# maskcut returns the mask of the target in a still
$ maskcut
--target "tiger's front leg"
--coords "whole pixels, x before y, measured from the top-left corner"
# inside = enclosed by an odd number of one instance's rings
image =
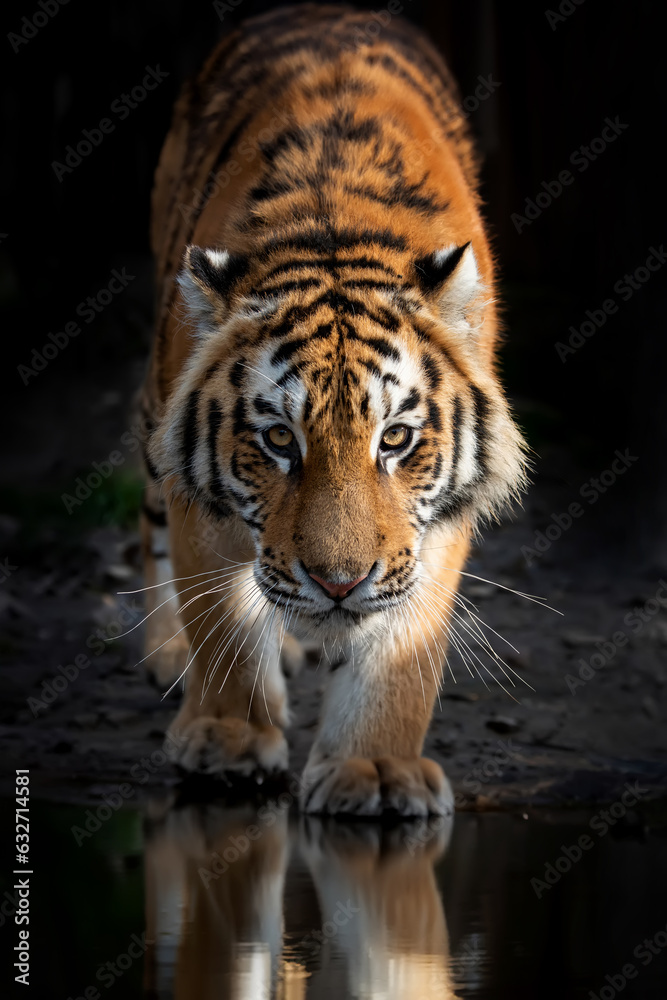
[[[346,663],[337,669],[327,691],[322,722],[304,773],[301,806],[306,813],[347,814],[377,816],[384,812],[407,816],[446,815],[453,811],[453,798],[449,782],[437,762],[421,756],[423,740],[431,716],[436,686],[424,675],[424,699],[416,664],[409,666],[410,658],[399,663],[388,659],[371,662],[372,654],[366,662]]]
[[[440,764],[420,754],[442,677],[444,655],[447,646],[445,629],[457,590],[468,546],[464,539],[448,549],[448,568],[432,572],[429,566],[421,587],[396,631],[360,656],[358,652],[333,670],[324,702],[319,730],[304,772],[301,808],[308,813],[376,816],[386,812],[406,816],[447,815],[453,812],[453,792]]]
[[[280,666],[274,623],[275,609],[257,589],[252,573],[253,553],[237,543],[223,529],[204,516],[197,504],[174,499],[169,511],[170,542],[181,616],[190,645],[183,702],[168,735],[180,748],[178,762],[184,769],[212,775],[238,775],[247,777],[284,771],[287,766],[287,746],[282,730],[287,720],[286,689]]]

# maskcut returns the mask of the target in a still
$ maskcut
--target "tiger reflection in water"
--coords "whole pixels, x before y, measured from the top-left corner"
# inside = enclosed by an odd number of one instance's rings
[[[147,954],[145,980],[147,995],[185,1000],[260,1000],[271,997],[293,1000],[357,997],[409,1000],[454,997],[449,970],[449,944],[446,922],[432,867],[447,847],[451,829],[451,818],[421,819],[387,828],[368,823],[348,825],[334,820],[302,817],[298,825],[289,822],[286,800],[259,807],[188,806],[180,809],[155,807],[148,823],[146,858]],[[283,903],[287,866],[292,889]]]

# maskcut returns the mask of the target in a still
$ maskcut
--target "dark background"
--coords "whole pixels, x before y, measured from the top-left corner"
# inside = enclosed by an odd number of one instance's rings
[[[457,789],[507,732],[525,748],[520,762],[481,789],[482,808],[609,802],[629,779],[663,791],[666,786],[664,603],[636,636],[625,623],[628,610],[653,599],[667,567],[666,265],[624,303],[613,287],[667,240],[664,208],[666,93],[662,4],[645,2],[543,0],[528,4],[483,0],[430,3],[406,0],[404,14],[422,26],[448,59],[465,98],[490,74],[500,85],[469,117],[482,153],[485,212],[498,261],[506,331],[500,365],[520,422],[533,449],[533,484],[518,522],[489,532],[471,571],[547,597],[563,618],[490,587],[470,590],[485,617],[523,652],[513,663],[537,689],[519,705],[472,679],[464,695],[465,669],[431,728],[428,752],[443,762]],[[132,402],[149,350],[153,304],[148,229],[152,177],[180,85],[235,23],[275,5],[244,0],[221,21],[209,0],[69,1],[15,53],[7,36],[39,11],[38,0],[4,5],[0,49],[2,140],[0,144],[0,303],[3,423],[0,489],[0,793],[9,789],[14,767],[31,767],[42,796],[86,802],[126,779],[134,762],[158,747],[178,701],[162,701],[137,667],[143,656],[139,631],[109,646],[44,712],[27,707],[87,645],[96,629],[111,638],[125,590],[140,586],[135,517],[142,493],[129,449],[113,490],[101,488],[69,517],[61,496],[107,456],[133,421]],[[517,976],[535,974],[542,996],[570,996],[565,945],[584,957],[586,989],[599,989],[642,937],[663,927],[664,893],[655,859],[664,856],[664,840],[645,840],[657,825],[646,812],[621,829],[546,908],[525,898],[528,872],[538,873],[576,833],[539,830],[476,841],[465,827],[467,871],[493,870],[470,919],[458,894],[448,908],[453,954],[484,911],[500,942],[491,967],[518,997]],[[90,981],[89,968],[125,947],[127,918],[141,909],[134,867],[102,908],[103,922],[91,920],[90,892],[108,894],[109,881],[97,850],[135,858],[138,844],[108,827],[87,861],[74,851],[60,805],[51,817],[34,812],[42,892],[52,892],[41,913],[56,917],[63,934],[85,923],[79,985]],[[610,466],[617,448],[637,457],[630,469],[532,567],[518,551],[579,496],[580,485]],[[16,368],[75,317],[77,304],[107,285],[113,267],[136,275],[129,287],[45,368],[24,384]],[[304,670],[305,693],[296,694],[295,769],[306,755],[319,702],[318,677]],[[59,184],[51,165],[105,117],[114,117],[116,129]],[[568,690],[566,679],[621,627],[631,638],[585,686]],[[563,364],[554,347],[612,297],[619,310]],[[519,234],[510,217],[567,168],[575,180]],[[111,104],[156,65],[170,76],[122,121],[110,114]],[[583,173],[571,166],[570,155],[599,136],[608,116],[629,126]],[[51,921],[39,939],[36,961],[54,991],[58,963]],[[103,929],[111,913],[122,929],[108,940]],[[0,866],[0,890],[6,888],[10,863]],[[544,10],[567,12],[551,26]],[[62,945],[62,963],[73,965],[69,947]],[[502,905],[488,909],[492,891]]]
[[[521,422],[535,451],[535,475],[571,486],[575,500],[580,482],[610,465],[615,449],[628,449],[639,458],[633,471],[572,535],[577,545],[560,546],[561,558],[593,559],[598,573],[600,557],[658,569],[667,563],[664,372],[667,349],[664,327],[665,271],[659,271],[625,304],[613,291],[614,283],[637,268],[667,236],[662,200],[664,182],[665,64],[659,4],[650,2],[564,3],[548,7],[487,0],[462,4],[406,1],[403,14],[422,26],[450,61],[463,96],[474,94],[480,75],[501,83],[470,117],[483,154],[486,213],[500,267],[507,333],[501,364]],[[152,309],[148,225],[151,179],[182,79],[196,70],[216,40],[242,19],[276,5],[245,0],[219,17],[211,2],[168,0],[95,4],[71,0],[15,52],[9,40],[40,9],[36,2],[11,5],[4,17],[1,178],[4,197],[0,247],[6,418],[18,430],[10,439],[1,479],[10,493],[36,476],[39,489],[62,480],[95,456],[96,413],[90,398],[117,388],[125,405],[148,344]],[[25,386],[15,370],[47,336],[73,318],[76,304],[108,282],[113,265],[135,269],[139,279],[41,375]],[[575,181],[520,234],[510,218],[564,169],[571,169]],[[117,128],[59,183],[51,165],[108,115]],[[620,308],[576,353],[561,361],[554,346],[612,296]],[[141,82],[146,66],[158,66],[170,75],[124,122],[109,114],[112,101]],[[582,173],[571,167],[570,154],[600,135],[606,118],[617,118],[629,127]],[[81,436],[90,443],[88,456],[75,458]],[[120,377],[132,361],[134,374]]]

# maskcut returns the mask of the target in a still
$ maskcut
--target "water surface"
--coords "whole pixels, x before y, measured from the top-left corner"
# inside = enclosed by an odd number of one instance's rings
[[[381,998],[387,1000],[462,997],[563,998],[664,997],[667,993],[667,864],[664,833],[629,815],[607,826],[591,817],[459,813],[453,823],[421,822],[388,826],[307,819],[293,814],[288,798],[265,804],[187,804],[176,808],[169,800],[152,800],[140,811],[33,803],[31,992],[17,986],[15,995],[56,998],[137,997],[184,1000],[224,1000]],[[14,945],[10,875],[5,875],[3,936]]]

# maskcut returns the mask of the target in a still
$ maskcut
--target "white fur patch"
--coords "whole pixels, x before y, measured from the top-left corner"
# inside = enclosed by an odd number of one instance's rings
[[[478,444],[473,423],[470,419],[470,413],[465,413],[462,418],[462,425],[460,435],[460,454],[456,474],[456,481],[453,485],[455,489],[459,490],[474,480],[478,474],[479,470],[476,458]]]
[[[213,335],[217,332],[215,301],[211,294],[207,294],[195,278],[186,263],[176,279],[182,294],[188,317],[192,322],[196,337],[207,337]],[[224,271],[230,259],[230,254],[226,251],[207,248],[203,251],[211,266],[220,271]]]
[[[264,318],[274,313],[278,309],[280,302],[279,298],[271,297],[249,296],[241,300],[235,312],[240,318]]]
[[[176,279],[184,301],[186,314],[193,326],[195,335],[201,338],[210,336],[215,332],[213,324],[214,312],[211,301],[205,294],[188,269],[186,268],[179,273]]]
[[[204,252],[212,266],[218,269],[223,269],[227,266],[230,256],[229,252],[224,250],[218,250],[207,248]]]
[[[468,245],[455,269],[445,283],[439,303],[442,317],[450,327],[456,329],[469,328],[470,324],[466,320],[466,314],[469,308],[482,292],[484,287],[481,281],[478,267],[472,245]],[[434,256],[436,262],[440,267],[458,248],[453,244],[436,252]]]

